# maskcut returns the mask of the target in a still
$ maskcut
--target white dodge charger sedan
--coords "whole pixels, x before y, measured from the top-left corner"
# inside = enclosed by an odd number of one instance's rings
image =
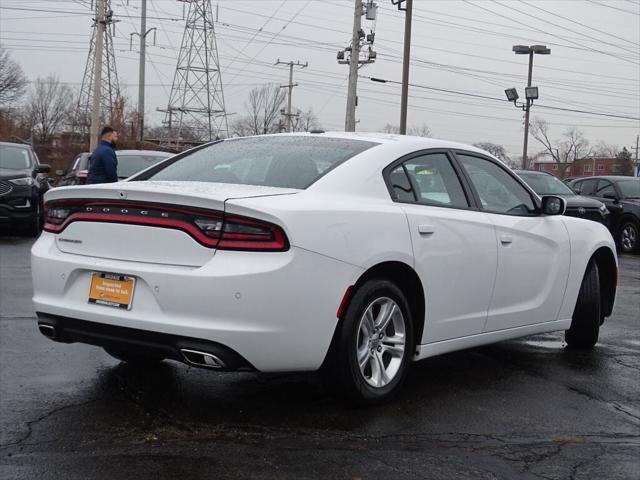
[[[236,138],[207,144],[164,161],[121,183],[52,189],[45,197],[46,226],[32,250],[34,301],[40,331],[55,342],[96,344],[121,361],[147,363],[170,359],[215,370],[320,371],[329,384],[355,403],[374,403],[389,399],[401,386],[411,362],[447,352],[548,331],[563,330],[569,348],[592,348],[604,319],[612,314],[617,282],[617,262],[613,240],[604,225],[562,215],[565,205],[562,197],[539,197],[500,161],[475,147],[432,139],[376,134],[313,133]]]

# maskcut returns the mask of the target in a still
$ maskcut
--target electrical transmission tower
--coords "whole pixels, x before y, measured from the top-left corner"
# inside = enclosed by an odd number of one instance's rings
[[[74,130],[84,136],[88,134],[91,120],[95,90],[94,85],[96,58],[101,58],[101,69],[99,94],[100,100],[100,123],[112,123],[116,101],[120,96],[120,92],[113,43],[113,29],[115,22],[111,8],[111,0],[97,1],[96,16],[93,20],[92,33],[89,50],[76,110],[75,126]],[[97,51],[101,44],[101,54]],[[97,36],[102,35],[102,42]],[[99,10],[101,5],[103,11]]]
[[[210,140],[228,136],[228,125],[225,107],[221,74],[211,4],[211,0],[177,0],[189,5],[186,23],[169,101],[167,108],[159,110],[165,112],[165,125],[168,129],[167,146],[177,148],[189,137],[193,139]]]

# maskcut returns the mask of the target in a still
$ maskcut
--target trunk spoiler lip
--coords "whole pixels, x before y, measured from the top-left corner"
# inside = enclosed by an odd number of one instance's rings
[[[62,199],[45,202],[45,219],[50,208],[82,208],[86,210],[71,212],[60,224],[45,222],[45,231],[56,234],[62,233],[70,224],[78,221],[85,222],[115,223],[181,230],[206,248],[230,250],[257,251],[287,251],[291,247],[283,228],[274,223],[240,215],[227,213],[223,210],[218,210],[158,203],[123,200],[81,199]],[[250,225],[261,225],[270,229],[273,238],[265,244],[250,241],[242,242],[243,238],[235,239],[239,242],[236,246],[225,237],[225,227],[227,223]],[[220,236],[216,237],[209,236],[195,224],[194,217],[202,217],[216,220],[221,222]],[[161,216],[148,216],[147,211],[160,211]],[[177,214],[179,218],[170,218],[170,213]],[[140,210],[136,214],[128,210]],[[112,208],[121,212],[111,212]]]

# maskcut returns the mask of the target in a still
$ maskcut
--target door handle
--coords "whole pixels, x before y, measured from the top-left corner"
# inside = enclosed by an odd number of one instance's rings
[[[418,232],[422,235],[431,235],[435,232],[435,228],[431,225],[422,224],[418,225]]]
[[[500,240],[503,245],[511,244],[513,241],[513,237],[510,235],[506,234],[502,234],[501,236],[500,234]]]

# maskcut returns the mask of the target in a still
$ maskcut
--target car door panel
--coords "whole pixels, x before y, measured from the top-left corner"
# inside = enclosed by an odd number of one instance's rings
[[[497,251],[495,229],[484,212],[406,204],[402,206],[408,218],[415,259],[415,268],[422,281],[425,294],[425,325],[422,344],[481,333],[485,325],[496,273]]]
[[[470,208],[470,202],[460,177],[453,165],[450,157],[443,151],[414,156],[391,168],[388,177],[390,191],[405,213],[408,220],[416,270],[421,279],[425,293],[425,327],[421,343],[434,342],[481,333],[485,324],[496,272],[497,252],[495,229],[485,213]]]
[[[564,297],[566,282],[569,272],[570,245],[568,233],[561,216],[547,216],[523,217],[487,213],[495,226],[498,239],[498,264],[496,282],[485,331],[493,331],[556,320]]]
[[[543,216],[539,214],[534,196],[515,175],[500,163],[477,155],[457,152],[456,157],[468,176],[478,201],[495,227],[496,240],[498,247],[498,259],[495,286],[484,331],[495,331],[556,320],[562,303],[569,271],[570,246],[568,233],[561,216]]]

